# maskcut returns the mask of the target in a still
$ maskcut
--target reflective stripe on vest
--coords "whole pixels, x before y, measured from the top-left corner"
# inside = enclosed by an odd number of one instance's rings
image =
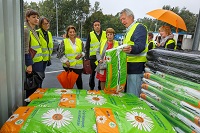
[[[43,61],[48,61],[53,51],[53,39],[51,34],[48,30],[48,37],[49,41],[48,45],[45,39],[44,36],[44,35],[41,29],[36,30],[39,32],[39,37],[42,49],[43,57]]]
[[[127,54],[127,62],[145,62],[147,61],[146,57],[148,50],[148,36],[146,39],[146,45],[144,50],[139,54]],[[123,44],[134,45],[134,42],[131,41],[131,37],[133,34],[135,30],[139,23],[135,23],[131,28],[127,34],[124,40],[123,39]]]
[[[176,50],[177,46],[175,40],[173,39],[169,39],[166,43],[165,47],[166,49],[168,45],[172,43],[176,44],[175,45],[174,50]]]
[[[65,53],[65,57],[69,60],[70,64],[71,67],[76,66],[83,66],[83,61],[81,57],[79,60],[77,60],[75,58],[78,54],[82,53],[82,41],[80,39],[76,38],[76,51],[74,51],[74,50],[70,42],[68,38],[66,38],[65,40],[64,38]],[[62,64],[64,65],[62,66],[67,67],[65,63]]]
[[[95,55],[96,55],[96,52],[100,44],[101,41],[102,42],[104,40],[106,40],[106,32],[104,31],[102,31],[100,42],[99,43],[99,41],[96,36],[93,30],[91,33],[90,31],[90,40],[91,38],[90,45],[90,56]]]

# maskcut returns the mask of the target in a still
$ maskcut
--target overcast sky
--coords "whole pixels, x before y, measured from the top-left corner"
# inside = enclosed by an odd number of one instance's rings
[[[197,14],[199,13],[200,5],[200,0],[136,0],[138,1],[134,0],[90,0],[92,7],[94,6],[95,1],[99,1],[100,3],[100,7],[102,10],[104,14],[111,14],[116,15],[116,13],[121,11],[122,9],[127,8],[131,9],[132,10],[134,14],[136,19],[145,17],[149,17],[146,13],[152,10],[161,8],[165,5],[169,5],[172,7],[177,7],[177,6],[181,9],[185,7],[191,12]],[[32,1],[35,2],[41,1],[43,0],[24,0],[30,2]]]

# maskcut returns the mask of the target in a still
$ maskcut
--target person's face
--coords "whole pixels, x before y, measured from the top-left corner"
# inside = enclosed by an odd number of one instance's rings
[[[94,31],[96,32],[100,32],[101,26],[99,22],[95,22],[93,25]]]
[[[127,16],[125,12],[120,15],[120,20],[123,25],[127,28],[134,22],[133,18],[131,16]]]
[[[167,36],[167,33],[163,30],[159,30],[160,35],[163,39],[164,38]]]
[[[69,38],[71,38],[71,39],[76,37],[76,33],[74,29],[69,29],[68,34]]]
[[[36,25],[38,25],[39,21],[39,19],[37,15],[32,15],[29,17],[27,17],[28,23],[35,26]]]
[[[48,30],[50,26],[49,22],[48,22],[45,18],[42,24],[42,28],[47,31]]]
[[[114,34],[112,33],[108,33],[106,34],[107,38],[108,41],[113,41],[114,37]]]

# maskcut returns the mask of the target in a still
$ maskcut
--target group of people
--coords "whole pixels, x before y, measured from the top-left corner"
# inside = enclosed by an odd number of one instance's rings
[[[118,41],[115,41],[114,38],[115,32],[113,28],[107,28],[105,32],[101,27],[101,23],[98,19],[93,22],[93,30],[89,34],[84,48],[83,42],[76,35],[76,29],[73,25],[69,25],[66,29],[66,36],[59,47],[58,51],[57,56],[62,63],[65,71],[69,71],[73,70],[78,76],[76,83],[78,90],[83,88],[82,74],[83,70],[83,64],[84,60],[90,60],[92,72],[89,79],[89,86],[92,91],[95,87],[95,78],[99,79],[98,86],[98,90],[104,89],[106,80],[106,68],[101,67],[105,64],[105,56],[106,50],[119,46]],[[125,92],[134,94],[139,97],[141,90],[141,85],[146,59],[147,52],[150,48],[154,48],[159,46],[167,48],[175,48],[175,41],[173,44],[171,37],[171,31],[169,27],[165,26],[160,27],[159,31],[161,36],[161,40],[157,40],[157,46],[154,44],[151,45],[150,42],[155,42],[152,41],[153,35],[147,32],[147,28],[143,24],[135,22],[133,13],[130,9],[126,8],[120,12],[120,22],[124,25],[126,29],[126,33],[122,45],[126,44],[127,46],[123,48],[123,51],[127,53],[127,79],[126,88]],[[43,17],[38,21],[39,14],[33,10],[28,10],[26,13],[26,21],[24,31],[25,53],[25,57],[26,71],[29,75],[32,71],[39,72],[44,72],[46,67],[50,61],[53,46],[51,33],[48,31],[49,27],[49,22],[47,18]],[[36,55],[32,58],[29,52],[29,47],[30,47],[37,51]],[[32,90],[28,93],[27,97],[35,91],[36,90]],[[35,31],[35,27],[39,23],[39,29]]]
[[[148,48],[149,50],[153,49],[157,47],[158,48],[163,48],[176,50],[177,49],[177,45],[174,39],[174,36],[172,32],[171,31],[170,26],[161,26],[159,29],[159,35],[157,36],[156,37],[154,41],[153,38],[154,37],[152,32],[149,32],[148,35]]]
[[[45,76],[44,71],[45,73],[46,66],[52,65],[51,64],[51,55],[53,50],[53,46],[52,35],[48,30],[50,26],[49,20],[45,17],[40,17],[40,20],[39,17],[39,13],[36,11],[32,9],[28,9],[25,14],[24,34],[24,43],[25,57],[25,61],[26,75],[29,75],[33,73],[39,73],[42,78],[46,77]],[[42,87],[42,79],[40,83],[38,82],[36,87],[32,89],[25,88],[26,90],[26,97],[29,97],[37,88],[38,87]],[[35,53],[34,55],[31,55],[30,49],[32,49],[36,52]],[[39,26],[39,29],[35,30],[36,26]]]

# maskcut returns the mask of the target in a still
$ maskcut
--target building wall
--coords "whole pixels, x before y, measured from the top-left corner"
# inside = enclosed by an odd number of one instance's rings
[[[22,41],[21,29],[22,25],[21,21],[23,16],[21,10],[22,4],[22,0],[0,0],[0,69],[0,109],[0,128],[3,124],[16,109],[17,107],[22,105],[23,97],[22,93],[23,94],[22,74],[23,58]]]

